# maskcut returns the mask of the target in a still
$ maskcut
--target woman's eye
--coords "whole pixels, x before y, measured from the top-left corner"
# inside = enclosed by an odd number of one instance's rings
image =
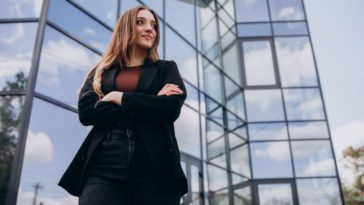
[[[142,24],[144,22],[141,20],[137,20],[137,24]]]

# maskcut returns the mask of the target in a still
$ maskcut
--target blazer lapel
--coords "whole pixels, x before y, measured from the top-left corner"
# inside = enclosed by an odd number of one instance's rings
[[[150,59],[146,59],[143,64],[141,70],[141,72],[139,80],[137,84],[136,92],[146,92],[155,78],[159,68],[157,63],[153,63]],[[113,64],[110,68],[103,73],[102,80],[102,90],[104,94],[106,94],[110,92],[115,90],[115,80],[116,76],[120,69],[120,65],[118,64]]]

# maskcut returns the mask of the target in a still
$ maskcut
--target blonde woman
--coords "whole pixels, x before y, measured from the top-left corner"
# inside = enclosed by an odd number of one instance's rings
[[[180,164],[180,155],[174,131],[173,123],[179,117],[182,106],[186,98],[186,89],[177,67],[174,61],[159,60],[157,49],[160,39],[158,18],[153,10],[143,6],[139,6],[126,11],[118,21],[108,47],[97,65],[88,74],[79,95],[78,107],[80,122],[84,125],[93,127],[58,184],[71,194],[79,197],[79,204],[84,205],[116,204],[127,205],[170,205],[179,204],[180,199],[187,191],[187,181]]]

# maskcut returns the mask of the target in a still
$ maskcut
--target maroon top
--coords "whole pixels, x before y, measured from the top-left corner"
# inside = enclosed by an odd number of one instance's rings
[[[115,81],[115,87],[117,91],[126,92],[135,92],[137,87],[138,82],[140,77],[141,71],[141,65],[137,66],[135,66],[129,67],[123,66],[116,76]]]

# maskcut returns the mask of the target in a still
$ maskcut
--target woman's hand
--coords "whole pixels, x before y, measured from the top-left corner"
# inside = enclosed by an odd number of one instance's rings
[[[110,92],[101,99],[101,101],[108,101],[114,103],[118,105],[121,105],[121,101],[123,93],[123,92],[116,91],[112,91]]]
[[[182,90],[178,88],[178,85],[172,84],[165,84],[165,86],[159,91],[157,95],[159,96],[160,95],[167,95],[167,96],[171,95],[175,95],[182,94],[183,92]]]

